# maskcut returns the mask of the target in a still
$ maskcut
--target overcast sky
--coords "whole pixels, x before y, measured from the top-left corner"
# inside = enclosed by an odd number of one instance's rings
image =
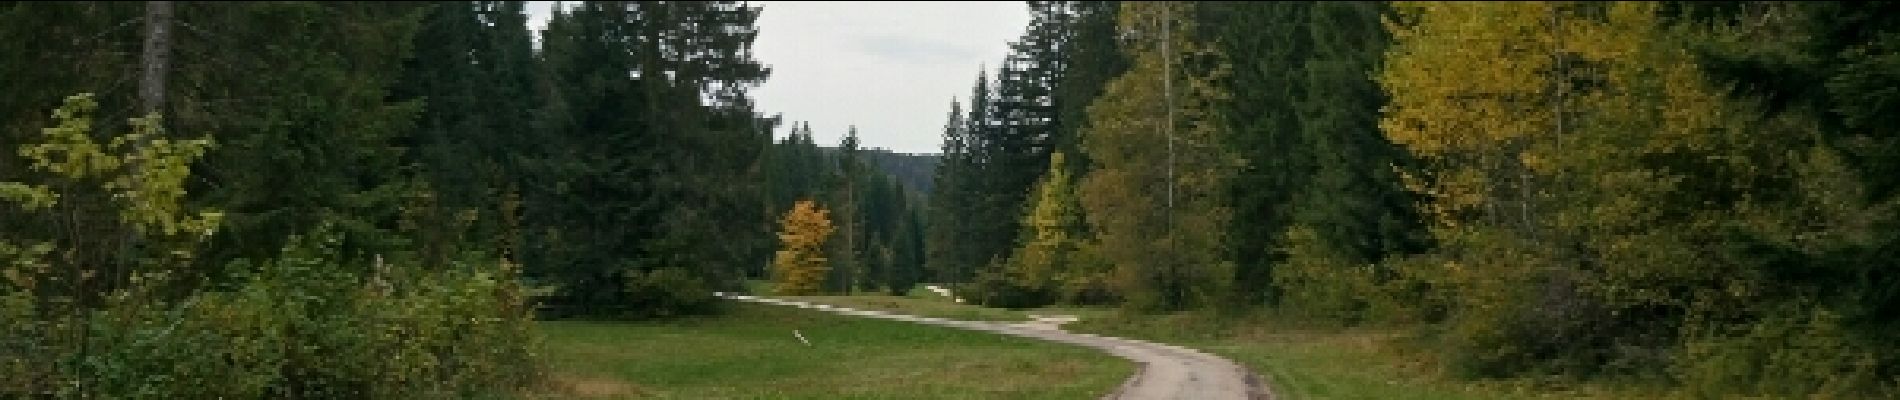
[[[965,100],[980,69],[996,67],[1007,53],[1008,42],[1020,36],[1029,17],[1023,2],[798,2],[758,1],[763,11],[758,22],[760,35],[754,45],[755,57],[773,69],[770,79],[754,91],[760,110],[768,115],[780,113],[786,121],[779,134],[781,138],[792,122],[809,121],[818,143],[835,146],[852,124],[857,126],[862,146],[885,148],[908,153],[939,153],[942,128],[952,99]],[[541,30],[553,2],[530,2],[531,28]]]

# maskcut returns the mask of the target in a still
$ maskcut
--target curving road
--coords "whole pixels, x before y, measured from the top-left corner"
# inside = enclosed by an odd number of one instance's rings
[[[856,309],[754,296],[717,292],[719,297],[735,300],[821,310],[847,315],[894,320],[1019,336],[1095,348],[1137,362],[1139,371],[1105,399],[1254,400],[1274,398],[1255,375],[1242,366],[1220,357],[1184,347],[1138,340],[1063,331],[1047,323],[1002,323],[952,320]]]

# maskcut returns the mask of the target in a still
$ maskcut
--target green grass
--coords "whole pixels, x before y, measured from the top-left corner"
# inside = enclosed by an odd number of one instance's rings
[[[1106,308],[1017,310],[994,309],[950,302],[927,292],[927,296],[816,296],[796,298],[817,303],[953,318],[993,320],[1016,320],[1027,314],[1077,314],[1083,321],[1064,325],[1067,330],[1157,341],[1200,349],[1227,357],[1266,377],[1279,399],[1409,399],[1430,400],[1475,399],[1626,399],[1664,397],[1651,388],[1624,388],[1603,384],[1565,384],[1516,380],[1471,382],[1448,377],[1429,356],[1405,344],[1403,330],[1393,329],[1324,327],[1301,323],[1297,318],[1258,315],[1238,320],[1220,320],[1199,312],[1170,315],[1125,315]]]
[[[806,399],[1091,399],[1106,394],[1133,372],[1131,363],[1088,349],[995,334],[845,316],[779,306],[740,304],[724,315],[653,322],[597,322],[563,321],[541,322],[553,385],[529,397],[550,398]],[[795,328],[812,342],[808,348],[792,335]]]
[[[1624,387],[1595,383],[1536,382],[1528,379],[1471,381],[1452,378],[1427,354],[1407,344],[1405,330],[1388,328],[1345,328],[1317,326],[1286,317],[1258,315],[1243,319],[1218,321],[1205,313],[1180,314],[1087,320],[1065,326],[1068,330],[1159,341],[1200,349],[1232,359],[1266,377],[1279,399],[1417,399],[1421,400],[1460,399],[1634,399],[1664,397],[1652,388]]]

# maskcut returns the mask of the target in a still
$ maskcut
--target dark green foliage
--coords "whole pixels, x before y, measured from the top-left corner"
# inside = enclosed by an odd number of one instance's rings
[[[935,154],[917,154],[899,153],[880,148],[863,149],[862,154],[870,164],[892,176],[896,181],[916,196],[926,198],[934,189],[932,185],[935,170],[939,162],[940,156]]]
[[[969,240],[972,226],[971,217],[976,205],[972,202],[977,193],[973,187],[977,172],[970,143],[975,139],[970,136],[963,109],[954,100],[944,130],[943,154],[933,176],[933,190],[928,208],[928,218],[933,222],[927,231],[926,262],[934,280],[941,282],[965,282],[973,275],[974,267],[984,262],[974,258],[973,241]],[[985,93],[984,87],[980,78],[977,93]]]
[[[257,266],[233,265],[237,278],[229,290],[206,291],[176,301],[117,304],[83,316],[31,315],[31,320],[10,320],[9,339],[30,347],[6,347],[7,358],[33,360],[37,375],[14,375],[25,380],[0,380],[0,394],[52,393],[58,398],[112,397],[117,398],[462,398],[505,395],[537,379],[538,365],[531,350],[533,335],[509,268],[468,264],[454,270],[386,275],[406,267],[385,266],[380,273],[360,274],[338,263],[339,235],[320,233],[305,240],[295,240],[278,259]]]
[[[865,225],[865,191],[874,188],[867,184],[859,155],[857,131],[853,125],[841,141],[835,156],[829,159],[835,166],[836,173],[830,174],[823,184],[823,190],[828,203],[832,204],[833,225],[836,229],[837,239],[828,242],[830,249],[831,275],[825,286],[828,291],[847,294],[856,290],[866,274],[869,258],[866,250],[869,243]]]
[[[572,10],[555,14],[543,39],[543,87],[546,103],[538,110],[536,130],[543,147],[532,167],[533,185],[525,189],[526,272],[563,288],[557,300],[567,307],[665,314],[675,306],[694,308],[712,300],[710,293],[688,294],[686,299],[655,298],[628,283],[676,277],[664,270],[689,271],[682,277],[711,290],[736,288],[745,272],[772,243],[766,210],[760,206],[761,188],[752,177],[761,151],[769,144],[771,120],[755,115],[745,91],[765,78],[768,70],[750,58],[749,45],[756,35],[757,8],[733,3],[587,2]]]
[[[1121,68],[1119,51],[1114,48],[1114,2],[1033,1],[1027,3],[1032,18],[1025,33],[1011,44],[1011,51],[991,82],[988,71],[982,72],[968,101],[967,115],[954,110],[945,131],[944,151],[932,193],[934,220],[929,262],[941,281],[968,281],[980,270],[1002,265],[991,262],[1007,257],[1017,246],[1021,231],[1018,219],[1026,205],[1028,194],[1047,169],[1051,152],[1065,149],[1071,154],[1079,154],[1078,126],[1083,120],[1082,110]],[[1080,76],[1069,77],[1070,68],[1081,68]]]
[[[524,319],[491,320],[499,312],[517,312],[520,299],[503,296],[516,279],[484,264],[524,265],[530,280],[558,288],[553,299],[587,312],[639,317],[710,311],[710,291],[731,289],[772,244],[764,185],[756,183],[775,119],[757,116],[744,92],[764,79],[768,70],[749,57],[757,9],[727,2],[588,2],[555,17],[540,54],[534,54],[522,2],[366,3],[275,2],[234,4],[179,2],[176,11],[163,130],[218,143],[192,170],[184,195],[188,205],[224,211],[217,234],[185,254],[168,252],[169,242],[120,235],[112,225],[77,220],[98,243],[141,243],[139,249],[65,241],[100,259],[47,261],[128,269],[155,255],[187,257],[160,294],[136,305],[96,305],[100,323],[89,325],[103,358],[119,364],[86,366],[101,379],[151,379],[102,382],[92,394],[179,397],[468,397],[525,383],[514,368],[532,365],[525,349]],[[10,92],[0,100],[0,143],[24,143],[49,122],[44,111],[72,92],[97,92],[99,132],[122,131],[135,96],[143,3],[40,3],[0,2],[0,81]],[[36,239],[65,229],[12,207],[0,212],[0,239]],[[144,342],[158,347],[113,347],[102,341],[132,343],[168,318],[194,333]],[[327,226],[319,255],[283,253],[289,237]],[[195,369],[224,356],[294,366],[278,369]],[[0,181],[24,181],[26,163],[12,147],[0,152]],[[69,316],[20,314],[11,302],[7,322],[53,323]],[[206,386],[192,373],[225,372],[232,382]],[[6,248],[8,255],[45,256],[35,242]],[[110,198],[74,195],[72,206],[110,205]],[[272,354],[244,343],[304,350]],[[394,292],[353,290],[378,281]],[[208,349],[205,340],[234,343],[226,349]],[[28,377],[30,385],[64,383]]]
[[[1894,90],[1900,78],[1900,2],[1745,2],[1726,7],[1695,3],[1681,5],[1689,22],[1728,27],[1727,35],[1704,41],[1700,50],[1712,80],[1736,86],[1735,98],[1760,102],[1764,120],[1795,121],[1794,148],[1813,146],[1811,151],[1757,154],[1757,163],[1790,165],[1789,171],[1765,182],[1761,198],[1778,200],[1786,226],[1773,229],[1735,229],[1722,252],[1743,262],[1747,271],[1775,290],[1723,315],[1730,318],[1699,327],[1689,349],[1711,361],[1683,366],[1685,377],[1699,396],[1716,397],[1743,394],[1773,396],[1828,395],[1890,397],[1900,388],[1891,378],[1900,368],[1900,353],[1890,344],[1900,340],[1900,270],[1893,261],[1900,252],[1900,173],[1900,132],[1892,110],[1900,99]],[[1768,345],[1786,340],[1800,345]]]
[[[181,205],[183,181],[210,140],[170,138],[150,119],[134,120],[135,132],[115,136],[115,141],[152,139],[137,147],[115,144],[99,147],[90,144],[93,101],[82,94],[57,113],[61,124],[20,148],[36,162],[31,179],[0,183],[5,206],[54,231],[83,232],[82,222],[60,216],[80,212],[100,217],[98,221],[130,226],[86,235],[117,239],[114,233],[128,232],[160,257],[142,257],[118,270],[80,263],[73,254],[112,254],[119,242],[19,235],[0,236],[0,370],[0,397],[93,398],[463,398],[505,395],[539,378],[527,311],[513,265],[476,253],[460,254],[455,262],[432,268],[416,268],[410,259],[389,262],[346,254],[347,239],[328,222],[319,223],[308,237],[288,237],[287,247],[263,262],[237,261],[222,267],[222,280],[208,281],[189,263],[218,227],[220,212]],[[112,201],[91,202],[105,191]]]
[[[971,177],[976,207],[966,216],[973,229],[972,236],[964,239],[973,242],[969,261],[1001,260],[1017,247],[1021,229],[1019,219],[1034,185],[1047,169],[1050,155],[1057,143],[1068,143],[1067,139],[1058,136],[1063,125],[1072,123],[1058,119],[1060,100],[1055,95],[1068,61],[1063,46],[1071,35],[1073,14],[1069,10],[1072,2],[1050,1],[1028,1],[1031,20],[1026,32],[1011,44],[1011,51],[997,72],[993,89],[984,88],[988,94],[973,94],[971,115],[967,120],[977,174]],[[993,269],[1003,265],[993,263],[984,268]],[[989,97],[981,101],[976,96]]]
[[[1109,81],[1125,72],[1129,66],[1126,56],[1118,45],[1122,37],[1117,28],[1120,6],[1119,1],[1074,1],[1068,6],[1072,15],[1062,56],[1066,58],[1062,64],[1063,70],[1057,80],[1053,95],[1057,125],[1052,141],[1053,150],[1067,155],[1067,172],[1079,177],[1090,167],[1085,153],[1081,151],[1081,131],[1087,119],[1086,109],[1102,92]]]
[[[58,107],[66,96],[81,92],[93,93],[101,103],[101,128],[114,132],[133,112],[131,101],[135,87],[122,79],[139,51],[137,27],[120,25],[139,16],[141,5],[136,2],[79,4],[72,3],[8,1],[0,4],[0,61],[0,85],[8,92],[0,97],[0,144],[26,143],[50,122],[48,110]],[[27,163],[10,145],[0,148],[0,181],[18,180],[26,170]],[[7,211],[0,211],[0,220],[17,220]],[[70,38],[66,40],[49,40],[45,38]]]
[[[407,210],[414,224],[442,229],[417,229],[417,247],[425,264],[436,265],[463,246],[495,249],[514,259],[520,240],[519,226],[506,211],[528,178],[526,168],[536,144],[531,133],[533,107],[538,103],[534,86],[535,61],[522,2],[448,2],[431,7],[415,37],[415,54],[404,64],[404,75],[392,91],[393,97],[419,100],[422,105],[414,133],[401,142],[407,149],[403,162],[430,185],[419,189],[419,202]]]
[[[387,101],[387,88],[398,75],[423,8],[415,4],[278,2],[234,5],[184,2],[178,6],[165,126],[167,131],[210,136],[221,144],[203,161],[189,191],[192,203],[214,205],[227,212],[226,226],[199,260],[197,273],[209,274],[224,262],[240,257],[263,258],[275,253],[283,238],[321,220],[335,221],[349,235],[351,252],[391,252],[403,244],[393,234],[406,177],[397,172],[399,150],[393,142],[408,132],[415,104]],[[96,92],[103,127],[112,131],[131,115],[140,30],[135,22],[143,8],[141,3],[67,3],[7,3],[0,15],[10,19],[0,30],[0,51],[21,51],[0,64],[10,94],[0,104],[8,124],[0,138],[22,139],[46,122],[44,112],[66,93]],[[0,154],[0,175],[20,171],[14,153]],[[46,40],[48,34],[74,40]]]
[[[1378,129],[1378,110],[1386,101],[1372,78],[1385,47],[1385,33],[1381,25],[1381,2],[1213,2],[1203,8],[1204,25],[1223,54],[1236,61],[1227,86],[1254,90],[1235,90],[1220,112],[1230,133],[1228,145],[1248,161],[1230,189],[1236,222],[1232,227],[1238,259],[1237,283],[1236,301],[1253,305],[1276,298],[1272,285],[1274,265],[1289,262],[1287,232],[1299,224],[1313,230],[1312,245],[1331,247],[1333,268],[1346,268],[1380,261],[1388,256],[1417,250],[1420,225],[1410,211],[1414,200],[1404,191],[1390,166],[1404,163],[1405,153],[1385,139]]]
[[[204,89],[177,95],[176,117],[171,119],[180,132],[209,132],[222,144],[204,160],[204,174],[192,191],[199,202],[223,209],[230,216],[200,265],[208,268],[239,258],[266,259],[283,246],[282,239],[324,222],[334,223],[346,239],[342,251],[366,258],[375,253],[390,254],[409,244],[397,234],[398,207],[409,195],[413,181],[400,172],[402,149],[397,142],[411,130],[420,102],[390,102],[389,87],[401,76],[401,66],[426,7],[381,3],[282,3],[250,3],[242,6],[188,5],[179,9],[182,24],[219,27],[214,31],[180,37],[176,88]],[[250,74],[259,68],[282,73]]]
[[[831,209],[834,226],[838,227],[826,256],[835,264],[825,288],[842,293],[848,281],[854,286],[851,290],[883,290],[902,293],[923,278],[923,250],[920,236],[924,225],[918,210],[922,194],[903,183],[905,173],[927,173],[935,167],[928,163],[935,157],[897,154],[879,149],[849,150],[848,146],[819,146],[812,141],[810,127],[805,124],[794,124],[785,138],[765,151],[760,162],[762,179],[768,194],[766,207],[775,215],[783,215],[796,201],[814,199]],[[856,230],[854,249],[847,249],[845,235]],[[755,277],[764,278],[762,269],[749,272]],[[838,271],[853,266],[857,269],[851,273]],[[769,262],[769,256],[760,263]]]
[[[925,240],[924,233],[927,229],[922,216],[924,211],[915,207],[920,202],[910,202],[912,206],[899,215],[898,229],[891,238],[895,242],[892,252],[892,263],[886,271],[885,286],[890,294],[903,295],[926,277],[925,261]]]
[[[1295,104],[1307,88],[1300,80],[1312,49],[1308,31],[1314,27],[1301,22],[1311,10],[1311,4],[1294,2],[1213,2],[1200,9],[1211,40],[1236,63],[1226,85],[1256,89],[1235,91],[1219,114],[1229,129],[1228,144],[1248,163],[1232,178],[1234,220],[1247,222],[1233,224],[1231,234],[1236,242],[1236,284],[1253,289],[1242,301],[1259,302],[1272,298],[1271,273],[1274,264],[1285,261],[1285,254],[1275,254],[1274,245],[1292,224],[1293,200],[1311,184],[1319,155],[1311,151],[1302,129]]]

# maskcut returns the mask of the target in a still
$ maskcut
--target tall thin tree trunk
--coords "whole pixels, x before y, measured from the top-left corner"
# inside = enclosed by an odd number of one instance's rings
[[[1165,282],[1166,306],[1170,310],[1178,308],[1183,301],[1178,255],[1175,251],[1174,220],[1175,163],[1174,144],[1174,106],[1172,88],[1172,72],[1171,68],[1175,55],[1170,52],[1171,46],[1172,11],[1169,5],[1162,5],[1161,50],[1163,61],[1163,92],[1166,112],[1163,128],[1165,132],[1167,153],[1166,172],[1166,180],[1165,231],[1168,249],[1166,259],[1168,275]]]
[[[169,69],[170,50],[172,45],[171,34],[173,22],[173,2],[169,1],[146,1],[145,31],[141,62],[141,74],[139,84],[139,110],[142,118],[162,114],[164,107],[166,88],[166,76]],[[131,263],[139,241],[137,233],[127,225],[122,233],[123,241],[120,247],[119,261],[110,274],[106,274],[108,287],[125,281],[129,276]],[[136,159],[126,165],[129,170],[135,171],[143,167]],[[149,138],[132,143],[135,149],[144,149]]]
[[[146,27],[141,65],[140,96],[140,113],[148,115],[162,112],[164,106],[166,89],[166,81],[172,44],[171,35],[173,21],[173,1],[147,1],[146,6]]]

